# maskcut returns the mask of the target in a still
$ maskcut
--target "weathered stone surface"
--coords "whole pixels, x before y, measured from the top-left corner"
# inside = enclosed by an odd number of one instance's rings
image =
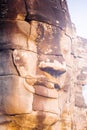
[[[1,128],[4,128],[1,130],[6,130],[6,128],[14,130],[19,130],[17,129],[26,130],[31,130],[35,128],[35,129],[39,129],[42,130],[40,129],[48,130],[50,124],[51,125],[54,121],[55,123],[58,119],[58,116],[55,114],[50,113],[46,112],[35,112],[33,110],[31,114],[23,114],[17,115],[19,114],[15,115],[11,115],[11,116],[8,115],[4,116],[6,115],[1,115],[0,118],[0,124]],[[2,124],[6,123],[5,124],[5,125]]]
[[[12,51],[11,50],[7,51],[8,50],[2,50],[4,51],[0,51],[0,76],[9,75],[18,75],[18,74],[14,65],[12,55]]]
[[[37,54],[31,51],[19,50],[18,51],[17,49],[13,51],[13,59],[14,63],[17,68],[17,70],[19,73],[21,77],[28,77],[28,75],[34,76],[35,78],[36,73],[37,59]]]
[[[53,99],[58,98],[58,92],[54,89],[50,89],[43,86],[38,85],[40,86],[36,85],[34,86],[35,90],[35,93],[39,95],[46,96],[44,97],[55,98]]]
[[[79,37],[76,37],[78,38],[74,41],[75,43],[75,48],[74,46],[74,42],[72,45],[74,58],[76,74],[74,75],[76,75],[75,84],[75,103],[74,116],[73,120],[74,124],[73,122],[74,129],[79,130],[83,130],[87,129],[87,104],[85,104],[85,98],[83,97],[83,93],[82,91],[85,84],[86,86],[87,82],[87,75],[86,77],[87,69],[86,71],[87,61],[86,63],[87,59],[86,55],[87,51],[87,40],[83,38]],[[78,123],[81,122],[81,124]]]
[[[58,114],[59,114],[58,105],[58,99],[50,99],[48,98],[35,95],[34,96],[33,109],[36,111],[44,111],[53,113]],[[54,105],[53,106],[53,104],[54,104]],[[54,106],[55,106],[55,107],[54,108]]]
[[[26,85],[23,78],[17,76],[11,75],[13,76],[7,75],[9,76],[0,76],[0,112],[3,114],[15,114],[30,113],[32,112],[33,94],[30,91],[26,89]]]
[[[28,43],[27,38],[29,36],[30,32],[30,27],[28,23],[24,21],[0,21],[0,50],[5,49],[16,49],[14,48],[18,49],[16,48],[20,49],[19,48],[23,49],[27,49],[27,41]]]
[[[65,16],[65,14],[63,10],[62,11],[62,6],[60,1],[56,0],[58,1],[53,1],[47,0],[49,1],[43,0],[45,1],[41,0],[42,1],[36,0],[32,0],[34,1],[30,0],[30,1],[26,0],[26,4],[28,9],[28,14],[27,19],[29,20],[33,20],[40,21],[51,24],[58,26],[60,26],[64,28],[65,28],[66,21]]]
[[[82,89],[87,83],[87,55],[86,57],[87,49],[87,40],[79,37],[77,37],[74,26],[71,22],[66,0],[12,0],[1,0],[0,3],[0,130],[87,130],[87,107],[84,101]]]
[[[10,1],[5,0],[1,0],[0,3],[0,19],[3,20],[1,19],[6,20],[24,20],[26,16],[26,11],[25,4],[24,0],[8,0]]]

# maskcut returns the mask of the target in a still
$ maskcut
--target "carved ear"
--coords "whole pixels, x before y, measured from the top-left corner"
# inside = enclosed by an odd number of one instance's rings
[[[27,75],[31,75],[32,76],[33,74],[33,77],[36,73],[37,61],[37,57],[36,53],[35,53],[31,51],[21,50],[22,49],[18,50],[14,50],[13,53],[13,57],[14,63],[18,71],[20,76],[26,78]]]

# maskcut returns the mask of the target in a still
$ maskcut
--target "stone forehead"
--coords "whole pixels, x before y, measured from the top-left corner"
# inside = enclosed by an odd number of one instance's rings
[[[43,22],[54,25],[55,26],[59,26],[59,25],[61,22],[62,21],[65,21],[65,10],[64,12],[66,4],[64,4],[64,1],[58,0],[43,0],[45,1],[41,0],[32,0],[34,1],[30,0],[31,1],[26,0],[26,4],[29,16],[28,14],[27,19],[32,20],[32,19],[35,20]],[[62,25],[63,26],[65,26],[65,23],[63,22]],[[67,8],[66,9],[67,11]]]
[[[20,20],[25,20],[30,21],[34,20],[47,23],[52,25],[57,26],[65,27],[66,23],[65,24],[66,19],[65,17],[65,13],[68,12],[67,5],[66,6],[66,1],[56,0],[43,0],[45,1],[41,0],[12,0],[14,1],[8,0],[1,0],[0,3],[0,18],[1,20],[5,19]]]

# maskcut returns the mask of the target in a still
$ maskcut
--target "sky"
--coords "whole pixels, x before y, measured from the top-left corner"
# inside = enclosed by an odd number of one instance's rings
[[[87,38],[87,0],[67,0],[69,10],[72,22],[75,24],[76,28],[77,35],[83,37],[83,38]]]
[[[76,28],[77,35],[87,39],[87,0],[67,0],[68,4],[68,6],[71,18],[72,22],[75,24]],[[82,92],[84,99],[84,100],[87,106],[87,85],[86,85],[82,87]]]
[[[85,103],[87,106],[87,85],[84,85],[82,88],[82,94],[84,98]]]

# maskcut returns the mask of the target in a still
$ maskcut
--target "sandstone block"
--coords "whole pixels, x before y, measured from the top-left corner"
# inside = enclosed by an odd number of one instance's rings
[[[19,48],[23,49],[27,49],[27,38],[29,35],[30,31],[30,27],[28,23],[24,21],[0,21],[0,50],[3,49],[12,49],[16,48],[20,49]]]
[[[8,76],[0,76],[0,112],[3,114],[16,114],[27,113],[31,113],[32,111],[33,95],[30,91],[28,91],[24,85],[25,85],[24,83],[24,79],[17,76],[13,76],[15,75],[11,76],[10,75]]]

